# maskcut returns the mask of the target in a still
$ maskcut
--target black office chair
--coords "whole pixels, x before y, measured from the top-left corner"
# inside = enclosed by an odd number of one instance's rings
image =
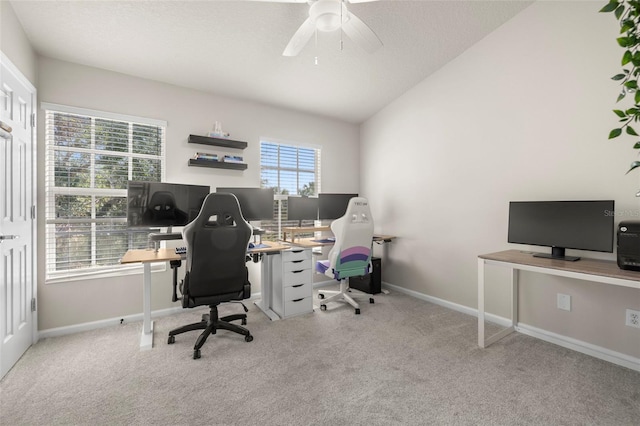
[[[197,359],[201,357],[200,349],[210,334],[215,334],[218,329],[228,330],[245,336],[245,341],[249,342],[254,339],[247,328],[229,322],[235,320],[242,320],[242,326],[246,324],[246,314],[234,314],[222,318],[218,317],[218,305],[223,302],[240,301],[250,297],[250,285],[246,264],[246,253],[251,234],[251,227],[242,216],[237,198],[232,193],[211,193],[206,198],[198,215],[192,222],[185,226],[182,234],[187,246],[186,274],[181,284],[181,298],[183,308],[191,308],[208,304],[211,312],[203,315],[200,322],[184,326],[169,332],[168,343],[172,345],[175,341],[175,335],[194,330],[204,330],[195,343],[193,358]],[[176,292],[177,280],[174,274],[174,301],[178,300]]]

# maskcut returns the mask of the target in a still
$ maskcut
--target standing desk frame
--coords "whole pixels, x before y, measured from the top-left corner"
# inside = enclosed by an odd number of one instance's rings
[[[478,255],[478,346],[484,348],[517,330],[518,318],[518,288],[519,274],[521,270],[596,282],[604,284],[640,289],[640,272],[619,269],[615,262],[602,260],[583,258],[577,261],[568,261],[533,257],[533,253],[514,250]],[[495,265],[509,268],[511,272],[510,276],[511,292],[511,322],[510,326],[485,339],[485,265]]]

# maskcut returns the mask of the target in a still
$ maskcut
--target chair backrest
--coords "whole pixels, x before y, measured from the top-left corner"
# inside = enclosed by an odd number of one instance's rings
[[[252,227],[243,219],[237,198],[233,194],[225,193],[211,193],[205,199],[198,215],[195,219],[184,227],[183,236],[187,247],[186,274],[185,283],[188,283],[187,296],[191,298],[205,298],[204,304],[209,304],[210,300],[219,299],[237,300],[242,298],[241,294],[248,283],[248,274],[246,266],[246,255],[248,246],[252,233]]]
[[[332,270],[336,279],[365,275],[368,271],[372,253],[372,244],[374,225],[367,198],[355,197],[350,199],[344,216],[332,222],[331,229],[335,238],[335,243],[328,256],[329,266]]]

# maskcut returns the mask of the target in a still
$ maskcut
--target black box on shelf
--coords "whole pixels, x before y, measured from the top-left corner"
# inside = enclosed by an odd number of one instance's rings
[[[349,287],[355,289],[371,294],[376,294],[381,293],[381,258],[373,257],[371,261],[373,269],[369,274],[361,277],[349,277]]]

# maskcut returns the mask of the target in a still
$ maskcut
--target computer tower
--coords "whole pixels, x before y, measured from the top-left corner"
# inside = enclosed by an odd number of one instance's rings
[[[617,263],[620,269],[640,271],[640,221],[621,221],[618,226],[617,235]]]
[[[355,289],[371,294],[376,294],[381,293],[381,258],[373,257],[371,261],[373,269],[369,274],[361,277],[349,277],[349,287]]]

